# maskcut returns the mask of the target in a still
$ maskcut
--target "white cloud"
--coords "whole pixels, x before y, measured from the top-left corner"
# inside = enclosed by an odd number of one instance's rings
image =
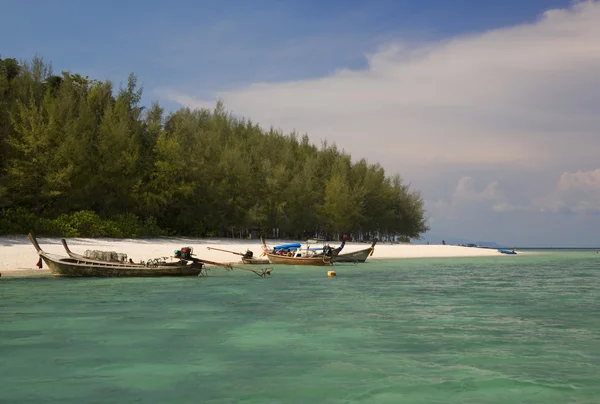
[[[428,218],[428,222],[430,225],[441,220],[445,220],[456,219],[456,213],[454,207],[452,203],[442,199],[434,201],[425,200],[425,205],[426,215]]]
[[[341,69],[331,76],[318,79],[275,83],[256,83],[242,89],[215,94],[236,114],[247,116],[264,125],[305,132],[314,140],[325,139],[333,141],[357,157],[375,158],[395,170],[418,165],[438,166],[451,165],[506,165],[530,168],[597,159],[600,148],[600,116],[597,112],[600,100],[600,3],[587,0],[568,9],[547,11],[537,22],[428,44],[390,43],[368,57],[368,68],[356,71]],[[171,90],[163,94],[172,101],[191,106],[212,106],[215,101],[202,101],[189,94]]]
[[[524,246],[576,246],[597,247],[600,240],[598,230],[600,222],[600,188],[596,180],[600,170],[568,172],[555,178],[553,190],[545,196],[523,204],[517,203],[508,197],[504,188],[499,181],[478,181],[473,178],[465,176],[460,179],[447,199],[426,200],[426,208],[434,229],[432,233],[445,237],[460,237],[470,241],[483,240],[494,240],[498,242]]]
[[[600,213],[600,169],[588,171],[580,171],[572,173],[566,172],[561,175],[557,182],[555,189],[548,195],[537,199],[533,202],[533,206],[542,212],[559,213],[586,214],[595,214]]]
[[[466,176],[459,179],[452,195],[449,200],[441,199],[431,202],[426,200],[426,209],[432,219],[455,219],[466,212],[473,212],[474,209],[486,211],[501,212],[511,212],[525,208],[512,205],[500,186],[498,181],[489,182],[478,189],[476,182],[472,177]]]
[[[573,173],[563,173],[558,182],[557,189],[561,191],[577,190],[596,191],[600,191],[600,168],[592,171],[580,171]]]
[[[473,212],[476,207],[483,211],[501,213],[520,211],[551,213],[576,214],[582,215],[600,213],[600,169],[587,171],[565,172],[559,177],[554,188],[547,195],[535,197],[529,204],[523,205],[514,204],[501,188],[498,181],[490,181],[482,187],[478,187],[475,180],[471,177],[467,176],[460,178],[450,198],[426,202],[426,206],[432,217],[440,219],[456,219],[464,212]]]
[[[500,201],[505,199],[505,197],[499,186],[499,183],[496,181],[488,183],[483,190],[479,191],[476,188],[475,182],[472,177],[465,176],[459,180],[453,195],[453,200],[458,201],[474,202],[489,201]]]

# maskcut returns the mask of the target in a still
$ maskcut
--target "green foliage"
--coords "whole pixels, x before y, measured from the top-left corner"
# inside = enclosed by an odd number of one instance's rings
[[[251,230],[271,236],[273,228],[282,237],[340,237],[344,233],[364,238],[398,235],[403,239],[416,238],[427,229],[421,196],[404,184],[399,176],[388,177],[380,166],[363,160],[353,162],[350,156],[324,141],[319,147],[310,143],[308,136],[262,129],[250,120],[233,117],[219,100],[213,110],[182,108],[168,114],[155,102],[147,109],[140,105],[142,91],[134,74],[129,75],[126,85],[114,92],[112,83],[93,80],[75,73],[53,74],[51,66],[36,56],[31,62],[18,63],[15,59],[0,59],[0,234],[23,233],[33,229],[39,234],[74,237],[149,237],[162,235],[215,236],[246,237]]]
[[[0,75],[5,76],[8,82],[12,81],[16,77],[17,77],[19,73],[21,68],[17,60],[13,58],[10,58],[2,60],[0,57]]]
[[[66,214],[62,214],[53,219],[39,217],[24,207],[0,210],[0,228],[3,234],[23,234],[32,230],[39,234],[51,236],[74,237],[94,237],[131,238],[165,236],[166,232],[158,227],[156,219],[150,218],[143,220],[131,213],[117,215],[110,219],[102,219],[97,213],[87,210]]]
[[[62,214],[54,221],[54,225],[67,237],[100,237],[105,235],[108,227],[96,213],[91,211],[80,211],[73,214]]]
[[[5,209],[0,210],[0,229],[2,230],[2,234],[7,234],[11,235],[22,234],[26,232],[30,229],[35,229],[38,220],[35,214],[26,208],[20,207],[15,208]]]

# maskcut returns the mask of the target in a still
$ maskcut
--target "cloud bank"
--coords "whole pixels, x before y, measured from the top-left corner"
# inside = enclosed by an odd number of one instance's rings
[[[446,215],[456,203],[487,203],[488,208],[498,213],[526,209],[543,212],[587,214],[600,211],[598,188],[600,158],[600,4],[596,1],[577,2],[567,9],[549,10],[531,23],[428,43],[395,41],[366,56],[369,65],[363,70],[341,69],[324,78],[274,83],[255,83],[236,90],[216,93],[213,100],[199,100],[191,89],[184,92],[172,89],[162,93],[165,98],[183,105],[195,107],[212,107],[219,97],[233,113],[249,117],[265,126],[306,133],[315,143],[324,138],[356,156],[378,161],[389,171],[397,171],[420,186],[426,199],[431,200],[426,182],[457,183],[453,192],[428,206],[446,206]],[[505,193],[497,180],[509,172],[522,187]],[[555,186],[531,195],[527,194],[527,184],[550,184],[564,171]],[[487,184],[479,192],[475,188],[475,180],[482,180]]]
[[[559,179],[554,190],[549,195],[535,200],[533,205],[543,212],[581,214],[600,214],[600,169],[590,171],[580,171],[572,173],[567,172],[562,174]]]
[[[600,100],[600,23],[600,3],[589,1],[575,4],[571,9],[548,11],[534,23],[428,44],[391,43],[368,56],[368,68],[359,71],[341,70],[325,78],[279,83],[257,83],[242,89],[215,94],[235,113],[248,116],[264,125],[272,125],[287,131],[296,130],[307,133],[315,140],[326,138],[351,152],[368,156],[370,152],[382,153],[408,164],[517,164],[523,166],[550,164],[576,157],[593,157],[585,141],[600,142],[595,132],[600,126],[600,114],[596,113]],[[169,91],[166,97],[183,105],[199,106],[214,105],[214,100],[206,101],[196,100],[193,95]]]

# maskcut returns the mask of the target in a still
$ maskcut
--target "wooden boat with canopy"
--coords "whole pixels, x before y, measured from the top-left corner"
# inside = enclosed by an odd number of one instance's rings
[[[247,264],[269,264],[270,262],[266,255],[264,251],[259,257],[256,257],[252,251],[248,249],[245,253],[241,253],[233,251],[212,247],[207,247],[207,249],[212,250],[225,252],[241,256],[242,263]],[[286,253],[297,249],[301,247],[301,243],[288,243],[276,246],[275,246],[273,250],[268,249],[269,252]]]
[[[263,238],[261,238],[263,245],[263,253],[268,259],[271,264],[298,265],[321,266],[331,266],[331,257],[330,252],[327,251],[323,254],[319,254],[312,250],[307,246],[304,250],[299,243],[292,243],[273,247],[273,250],[269,250]]]

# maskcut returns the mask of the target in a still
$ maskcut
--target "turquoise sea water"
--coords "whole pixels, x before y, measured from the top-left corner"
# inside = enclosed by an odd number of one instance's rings
[[[600,255],[592,251],[552,251],[538,254],[481,258],[375,260],[359,265],[350,264],[333,267],[339,276],[328,279],[326,267],[277,267],[270,278],[262,279],[251,273],[212,270],[206,278],[164,279],[114,279],[0,278],[0,403],[486,403],[600,403]]]

